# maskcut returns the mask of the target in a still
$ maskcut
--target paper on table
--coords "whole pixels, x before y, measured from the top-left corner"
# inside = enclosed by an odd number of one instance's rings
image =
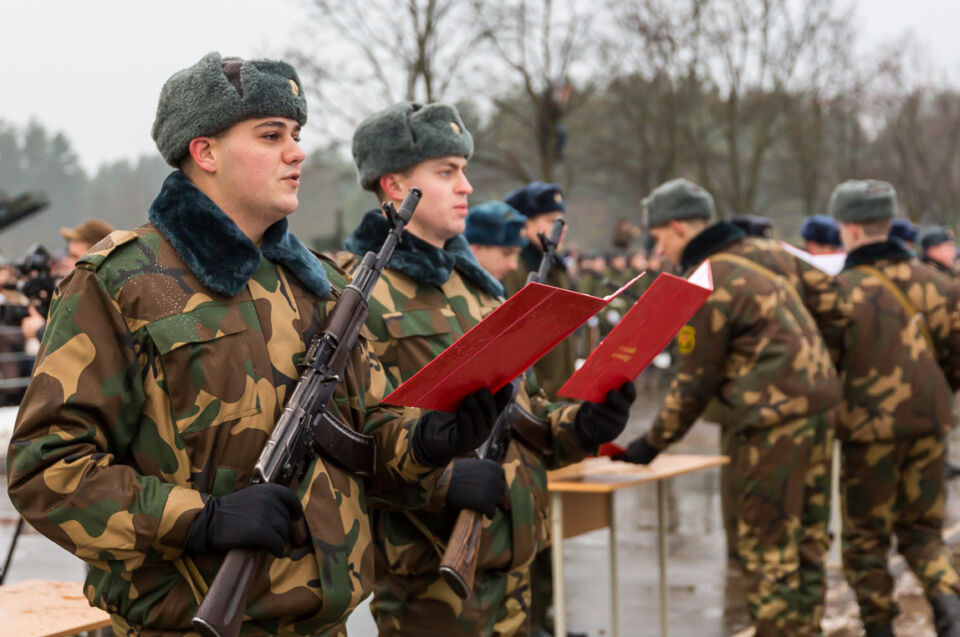
[[[383,400],[389,404],[449,411],[456,409],[463,397],[485,387],[495,392],[518,376],[583,323],[638,280],[642,273],[612,294],[602,298],[536,283],[529,283],[486,317]]]
[[[602,403],[608,391],[634,379],[669,342],[702,305],[713,290],[712,273],[708,262],[704,262],[688,279],[662,273],[580,367],[557,392],[560,396]]]

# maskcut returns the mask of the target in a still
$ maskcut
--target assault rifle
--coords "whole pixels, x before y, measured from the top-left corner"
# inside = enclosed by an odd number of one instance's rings
[[[462,599],[468,598],[472,591],[479,554],[482,514],[472,509],[461,509],[441,561],[440,574],[455,593]],[[523,379],[523,374],[512,381],[513,393],[511,401],[498,417],[488,438],[477,451],[478,457],[502,463],[513,432],[525,442],[535,447],[544,448],[549,444],[549,424],[534,416],[518,405],[515,400]],[[559,216],[554,222],[549,235],[538,233],[543,252],[538,269],[529,274],[527,282],[545,283],[549,272],[555,261],[555,254],[560,241],[565,223]]]
[[[392,228],[378,253],[368,252],[363,258],[350,284],[345,287],[329,317],[324,330],[312,339],[304,361],[305,368],[254,468],[251,483],[271,482],[286,485],[301,477],[317,454],[363,477],[372,475],[375,468],[375,446],[372,437],[357,432],[337,420],[328,410],[328,406],[345,371],[351,352],[357,344],[358,335],[367,318],[369,296],[394,251],[421,198],[421,190],[412,187],[397,211],[391,203],[383,203],[383,210]],[[206,637],[234,637],[239,634],[247,602],[248,590],[254,576],[260,569],[265,550],[256,548],[240,548],[229,551],[192,621],[193,628]],[[293,545],[303,545],[309,540],[305,522],[294,526]]]

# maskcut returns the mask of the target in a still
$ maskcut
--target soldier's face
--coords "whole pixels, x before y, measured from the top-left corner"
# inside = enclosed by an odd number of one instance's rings
[[[555,212],[544,213],[527,220],[526,225],[527,236],[536,245],[542,249],[539,239],[539,232],[549,236],[551,230],[554,222],[558,218],[562,218],[566,215],[561,211],[553,211]],[[558,249],[562,248],[563,243],[567,232],[568,226],[564,225],[558,247]]]
[[[935,261],[948,268],[953,268],[957,259],[955,242],[951,241],[947,241],[935,246],[933,246],[927,249],[927,255]]]
[[[680,263],[683,251],[689,241],[690,237],[687,236],[686,227],[678,222],[672,221],[665,225],[651,228],[650,232],[656,240],[655,251],[657,255],[668,257],[673,263]]]
[[[302,163],[306,155],[300,146],[300,125],[294,120],[276,117],[244,120],[229,128],[225,133],[213,139],[217,156],[216,173],[219,191],[232,209],[250,218],[270,223],[289,215],[297,208]]]
[[[416,186],[422,190],[422,198],[407,229],[416,236],[438,247],[442,247],[443,243],[464,231],[466,218],[468,211],[468,197],[473,189],[466,175],[467,160],[463,157],[451,156],[442,158],[427,160],[414,167],[407,175],[395,174],[396,189],[401,199],[408,191],[410,187]],[[391,191],[390,196],[396,197]]]
[[[498,280],[502,280],[508,273],[517,269],[519,265],[518,258],[521,251],[521,247],[511,247],[476,245],[471,244],[471,248],[481,266],[489,272]]]

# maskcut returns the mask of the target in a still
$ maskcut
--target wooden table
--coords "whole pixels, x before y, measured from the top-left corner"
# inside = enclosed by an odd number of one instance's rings
[[[16,584],[0,586],[0,634],[21,637],[64,637],[109,626],[111,622],[107,613],[102,610],[91,607],[83,594],[82,583],[39,580],[30,580]]]
[[[657,490],[660,615],[661,636],[666,637],[668,632],[668,594],[666,572],[666,517],[664,491],[665,480],[680,475],[729,463],[729,457],[714,455],[661,454],[649,465],[645,466],[611,460],[605,457],[589,458],[579,463],[548,473],[548,488],[551,494],[554,589],[554,616],[555,636],[566,636],[562,545],[564,539],[605,527],[610,527],[610,574],[612,629],[613,637],[619,637],[618,569],[616,553],[617,541],[615,510],[615,494],[616,490],[656,481]]]

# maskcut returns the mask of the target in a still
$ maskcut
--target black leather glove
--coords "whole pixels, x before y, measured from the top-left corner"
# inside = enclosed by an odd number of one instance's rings
[[[647,465],[658,455],[660,451],[648,443],[644,436],[635,440],[628,445],[625,453],[614,455],[610,459],[624,461],[643,465]]]
[[[595,449],[599,444],[612,440],[622,433],[629,418],[630,408],[636,397],[636,390],[632,381],[628,381],[618,388],[607,392],[606,401],[602,403],[584,402],[579,409],[573,425],[573,432],[583,449]]]
[[[417,460],[422,464],[436,467],[445,466],[455,457],[476,449],[486,440],[499,414],[509,402],[512,396],[512,385],[508,384],[495,395],[485,388],[464,397],[456,413],[433,411],[428,412],[421,417],[414,432],[413,450]]]
[[[190,527],[183,550],[188,553],[206,553],[244,547],[261,547],[278,557],[284,555],[284,545],[290,538],[292,522],[303,518],[303,511],[297,495],[287,487],[272,483],[256,484],[222,496],[211,497]]]
[[[451,478],[445,502],[449,506],[460,509],[471,509],[482,513],[492,519],[495,515],[498,507],[504,500],[507,486],[503,466],[490,459],[463,458],[454,460]]]

